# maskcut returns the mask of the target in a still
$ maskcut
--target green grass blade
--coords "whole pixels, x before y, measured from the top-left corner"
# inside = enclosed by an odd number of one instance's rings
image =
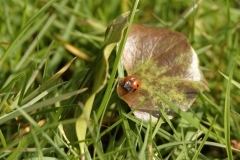
[[[150,130],[151,124],[149,124],[147,128],[147,131],[145,132],[144,141],[138,156],[138,160],[139,159],[143,160],[147,158],[145,157],[147,157],[145,152],[148,146],[148,141],[150,136],[149,132],[150,134]],[[149,123],[151,123],[150,121]]]
[[[43,131],[41,129],[40,132],[45,139],[52,145],[61,156],[65,159],[67,159],[67,155],[63,152],[59,146],[57,146],[57,144],[53,141],[51,137],[48,137],[50,136]],[[23,108],[18,108],[19,113],[25,118],[27,119],[30,124],[35,128],[33,129],[38,129],[40,128],[34,119],[28,115],[26,111],[25,112]],[[18,145],[18,148],[20,148],[20,151],[27,143],[28,138],[27,140],[26,138],[26,142],[25,140],[20,147]],[[15,151],[16,153],[16,150]],[[14,153],[13,154],[14,156]]]
[[[83,141],[84,142],[79,143],[80,151],[80,152],[83,156],[85,153],[84,147],[86,142],[85,143],[84,140],[86,137],[87,128],[91,128],[89,127],[91,126],[89,116],[90,118],[91,108],[94,101],[95,95],[96,94],[92,94],[88,99],[86,103],[84,108],[82,108],[83,112],[78,118],[75,125],[78,139],[79,141]],[[99,159],[104,160],[103,154],[99,147],[96,143],[95,136],[93,141],[95,145],[94,146],[97,153],[98,153]]]
[[[14,78],[4,87],[0,90],[0,93],[3,93],[8,91],[8,89],[12,88],[12,87],[16,82],[17,81],[23,77],[25,73],[21,73],[19,74]]]
[[[73,13],[71,16],[70,14],[69,20],[66,26],[64,27],[63,38],[65,41],[69,40],[71,36],[70,33],[73,29],[75,26],[77,22],[77,18]],[[57,50],[55,56],[54,54],[51,60],[52,60],[52,61],[49,66],[49,67],[51,70],[55,70],[57,66],[57,65],[60,61],[62,58],[64,54],[64,50],[63,46],[59,46],[59,48]],[[76,12],[78,12],[80,10],[81,4],[81,0],[77,0],[76,2],[75,0],[74,9],[72,9]],[[56,14],[55,16],[57,16]],[[55,17],[54,18],[55,20]]]
[[[130,31],[130,27],[132,23],[137,7],[139,0],[135,0],[129,16],[129,27],[127,29],[121,40],[119,48],[116,59],[115,60],[114,64],[108,84],[105,95],[104,95],[102,103],[101,103],[99,111],[97,113],[98,120],[103,113],[101,112],[105,109],[102,108],[106,107],[107,103],[108,103],[112,87],[112,86],[114,82],[115,77],[117,70],[121,55],[123,51],[123,49],[127,39],[129,31]],[[123,15],[124,19],[127,18],[128,18],[128,14],[127,16],[125,12],[125,15]],[[116,40],[114,40],[114,42],[118,42],[120,40],[118,37],[120,36],[117,37],[118,39]],[[122,30],[124,29],[126,24],[123,23]],[[117,38],[115,36],[114,39],[116,39]],[[123,20],[120,21],[124,22]],[[112,37],[111,39],[113,39]]]
[[[223,77],[224,75],[224,79],[225,78],[229,81],[239,89],[240,89],[240,83],[239,83],[236,81],[232,79],[230,81],[230,78],[224,74],[222,72],[218,71]]]
[[[1,56],[0,61],[0,65],[2,65],[2,64],[5,60],[8,55],[11,54],[14,49],[16,45],[20,39],[29,28],[42,13],[53,4],[56,0],[51,0],[43,6],[33,17],[29,20],[25,26],[20,32],[19,34],[11,44],[5,53]]]
[[[198,1],[194,1],[194,2],[180,17],[169,27],[172,29],[174,29],[178,27],[185,21],[186,21],[187,17],[198,8],[198,7],[201,3],[202,0],[196,0]]]
[[[0,138],[2,145],[3,148],[7,147],[7,144],[4,136],[1,130],[0,131]]]
[[[176,136],[177,139],[178,137],[177,132],[174,127],[170,120],[166,114],[166,112],[164,112],[160,107],[159,109],[161,113],[161,114],[169,125],[172,130],[173,131],[175,136]]]
[[[224,131],[226,144],[226,148],[229,160],[233,160],[231,145],[230,138],[231,140],[230,125],[230,118],[231,120],[230,113],[230,96],[231,90],[230,92],[232,78],[233,72],[233,67],[232,67],[229,77],[229,79],[227,85],[226,93],[225,98],[224,117]]]
[[[129,149],[131,155],[131,159],[135,159],[137,155],[137,153],[134,146],[133,141],[134,140],[130,133],[131,129],[128,122],[124,117],[124,109],[123,111],[122,107],[119,108],[120,118],[123,119],[122,125],[123,131],[127,141]]]
[[[31,134],[33,138],[35,143],[38,156],[39,159],[43,159],[43,155],[42,151],[41,146],[38,140],[37,135],[34,131],[31,130],[30,133]]]
[[[26,97],[23,99],[22,103],[24,104],[30,100],[38,94],[47,87],[54,82],[68,69],[75,59],[74,57],[70,62],[61,69],[54,75],[48,80],[39,87],[34,91]]]
[[[38,103],[28,106],[24,108],[21,108],[26,112],[30,112],[34,110],[38,109],[42,107],[50,105],[60,101],[65,100],[77,94],[84,92],[87,89],[82,89],[72,92],[61,95],[57,97],[54,97]],[[1,117],[0,118],[0,124],[2,124],[7,121],[16,117],[20,116],[22,114],[18,111],[20,110],[16,110],[12,112]]]
[[[187,121],[191,124],[196,128],[203,131],[206,135],[208,133],[208,129],[202,125],[193,118],[187,114],[187,113],[183,111],[174,104],[168,100],[163,96],[157,93],[157,94],[161,99],[162,100],[175,112],[178,114]],[[218,138],[218,136],[212,133],[211,132],[210,136],[217,141],[221,140],[223,143],[224,141],[222,138]]]
[[[185,142],[186,141],[185,138],[183,131],[183,128],[181,128],[181,136],[183,144],[183,146],[182,144],[183,148],[182,153],[181,151],[182,156],[182,157],[186,156],[185,157],[184,159],[188,160],[189,160],[189,150]],[[178,157],[178,158],[181,157],[179,154]],[[180,158],[182,159],[183,159],[183,158]]]
[[[205,144],[205,143],[207,140],[211,131],[216,120],[218,116],[216,116],[214,120],[213,120],[211,125],[208,131],[208,132],[204,137],[200,145],[194,155],[192,159],[193,160],[197,160],[198,156],[200,153],[200,152]]]

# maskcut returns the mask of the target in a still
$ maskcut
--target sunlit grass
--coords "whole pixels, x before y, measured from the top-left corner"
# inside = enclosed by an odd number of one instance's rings
[[[239,115],[240,95],[239,86],[240,76],[239,72],[240,58],[239,36],[240,16],[239,1],[200,1],[164,1],[160,0],[152,1],[146,1],[140,0],[134,18],[132,22],[148,26],[167,28],[183,33],[188,38],[190,43],[198,54],[202,71],[209,84],[210,92],[201,93],[191,108],[188,112],[182,112],[170,121],[162,116],[157,124],[153,125],[135,118],[131,113],[129,108],[117,95],[115,90],[118,77],[123,77],[124,72],[118,62],[116,54],[120,52],[123,46],[119,44],[116,51],[114,50],[108,59],[109,67],[106,86],[97,94],[93,101],[92,109],[85,140],[79,141],[76,136],[75,123],[81,112],[92,88],[91,77],[85,79],[93,60],[98,57],[104,44],[105,30],[112,21],[121,14],[131,10],[134,1],[115,0],[111,1],[85,0],[69,1],[65,0],[59,1],[13,1],[1,0],[0,5],[0,113],[0,159],[56,158],[61,159],[80,159],[82,154],[79,148],[80,142],[85,142],[84,153],[86,159],[198,159],[221,159],[230,158],[239,155],[239,151],[233,149],[233,155],[230,146],[230,139],[235,139],[239,141],[240,130]],[[159,95],[174,110],[176,106],[163,97]],[[76,48],[81,55],[76,54]]]

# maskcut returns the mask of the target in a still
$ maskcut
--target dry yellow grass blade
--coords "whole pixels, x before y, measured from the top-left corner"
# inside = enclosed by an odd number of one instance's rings
[[[74,55],[84,60],[92,62],[92,61],[95,59],[89,56],[84,52],[78,48],[69,43],[65,42],[64,42],[63,38],[59,35],[55,35],[58,40],[64,43],[64,46],[66,50],[67,50]]]

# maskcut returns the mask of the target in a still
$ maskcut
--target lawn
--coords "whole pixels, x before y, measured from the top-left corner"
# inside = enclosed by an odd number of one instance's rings
[[[156,0],[152,1],[140,0],[78,0],[74,1],[62,0],[37,1],[0,0],[0,7],[0,159],[44,159],[48,160],[61,159],[99,159],[103,160],[108,159],[170,159],[237,159],[240,155],[240,69],[240,0]],[[155,89],[165,79],[157,79],[153,81],[154,74],[149,73],[142,77],[140,72],[133,72],[141,77],[142,83],[147,77],[151,80],[147,87],[143,82],[141,87],[154,95],[164,104],[177,113],[172,119],[167,116],[165,109],[160,107],[160,115],[155,123],[144,121],[134,116],[133,112],[139,109],[149,97],[135,96],[133,101],[140,100],[141,104],[132,110],[119,94],[119,82],[122,78],[127,76],[129,72],[121,58],[127,38],[131,34],[130,27],[132,23],[154,28],[163,28],[183,34],[197,54],[199,61],[199,67],[208,84],[209,90],[199,87],[199,92],[190,109],[185,112],[179,109],[179,104],[171,101],[177,97],[175,92],[169,96]],[[176,91],[175,83],[178,79],[171,78],[163,87],[170,88]],[[151,39],[138,47],[152,45]],[[133,60],[129,59],[126,63],[137,65]],[[176,48],[173,52],[179,53],[181,49],[181,43],[180,48]],[[168,42],[163,39],[159,45],[164,44]],[[182,62],[181,67],[189,64]],[[162,70],[156,68],[156,74]]]

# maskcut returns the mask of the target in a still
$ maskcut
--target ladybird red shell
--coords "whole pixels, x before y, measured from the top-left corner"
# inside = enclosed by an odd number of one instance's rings
[[[132,76],[126,76],[128,77],[124,78],[124,88],[129,92],[133,92],[139,89],[141,85],[141,82],[139,78],[135,76],[131,75]]]

